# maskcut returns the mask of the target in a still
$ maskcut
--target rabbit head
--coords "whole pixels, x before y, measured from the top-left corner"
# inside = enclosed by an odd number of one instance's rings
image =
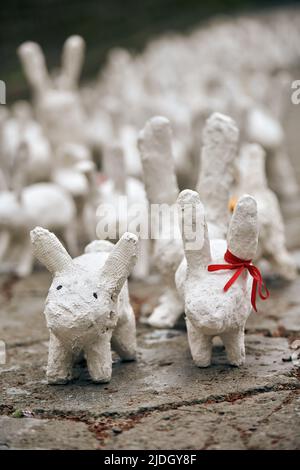
[[[85,263],[80,262],[80,257],[73,260],[54,234],[40,227],[36,227],[31,233],[31,239],[35,256],[40,260],[53,275],[52,283],[45,304],[45,314],[48,328],[57,336],[64,340],[77,341],[91,339],[114,328],[117,321],[117,304],[118,296],[136,260],[137,254],[137,236],[126,232],[107,256],[106,261],[101,265],[98,253],[86,253],[83,257],[88,257]]]
[[[53,140],[63,141],[67,138],[76,135],[82,136],[81,126],[84,119],[84,114],[77,91],[78,82],[82,66],[85,46],[83,39],[79,36],[71,36],[65,43],[62,56],[62,68],[58,76],[53,79],[49,74],[47,69],[45,59],[42,50],[39,45],[33,42],[25,42],[19,47],[18,52],[26,77],[32,88],[36,99],[37,109],[37,113],[41,121],[50,134],[50,138]]]

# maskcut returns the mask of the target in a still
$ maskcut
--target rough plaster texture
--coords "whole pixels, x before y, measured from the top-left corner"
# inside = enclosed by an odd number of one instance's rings
[[[145,127],[140,133],[138,142],[143,168],[144,180],[149,201],[152,204],[171,204],[175,203],[179,191],[178,188],[174,168],[174,163],[172,151],[172,136],[170,122],[164,117],[157,116],[151,119],[146,123]]]
[[[47,268],[54,275],[46,301],[44,312],[50,335],[47,375],[48,383],[57,384],[67,383],[72,378],[74,362],[80,358],[80,354],[84,353],[92,380],[99,383],[109,382],[112,373],[111,342],[114,348],[124,360],[134,360],[136,352],[135,323],[134,314],[129,302],[126,280],[136,260],[137,254],[137,239],[135,235],[126,232],[115,246],[102,242],[95,242],[87,248],[85,254],[72,260],[70,256],[54,234],[40,227],[36,227],[31,233],[34,254]]]
[[[139,136],[139,148],[141,157],[145,187],[150,204],[166,204],[170,205],[175,204],[178,193],[178,188],[176,178],[172,153],[172,139],[170,123],[166,118],[157,116],[148,121]],[[183,253],[181,240],[173,237],[174,231],[177,227],[174,228],[175,221],[170,219],[168,227],[159,227],[160,231],[160,237],[154,240],[154,263],[161,275],[165,287],[165,291],[160,298],[158,306],[154,310],[148,321],[150,325],[161,328],[174,326],[183,309],[182,303],[177,293],[174,278],[176,270],[182,258]],[[164,230],[172,235],[164,237]]]
[[[223,238],[226,236],[229,219],[228,205],[229,193],[234,181],[234,173],[239,133],[235,123],[230,117],[217,113],[213,113],[206,122],[203,132],[203,145],[201,153],[201,168],[198,181],[196,188],[206,209],[207,221],[210,225],[209,231],[212,238]]]

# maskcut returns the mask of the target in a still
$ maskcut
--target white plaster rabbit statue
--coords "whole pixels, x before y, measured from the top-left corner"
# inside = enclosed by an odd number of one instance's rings
[[[19,47],[18,52],[26,77],[32,88],[34,93],[34,103],[38,120],[40,121],[52,145],[56,145],[69,142],[76,143],[80,145],[86,145],[86,135],[87,117],[83,108],[78,90],[78,82],[83,62],[85,46],[84,40],[79,36],[74,35],[68,38],[64,44],[62,56],[62,68],[60,74],[54,80],[48,73],[44,56],[41,48],[37,43],[31,42],[25,42]]]
[[[251,264],[251,260],[255,257],[258,240],[258,232],[257,209],[255,199],[247,195],[242,197],[238,202],[231,220],[227,237],[227,244],[225,239],[209,239],[208,230],[205,218],[204,207],[197,192],[186,190],[181,192],[178,198],[179,211],[182,215],[182,234],[185,252],[185,257],[176,274],[176,281],[178,289],[184,299],[188,339],[193,359],[197,367],[206,367],[211,364],[212,340],[214,336],[220,336],[225,346],[229,363],[236,366],[241,366],[245,360],[244,331],[246,321],[251,311],[251,304],[256,309],[255,299],[257,286],[262,299],[268,297],[267,289],[263,294],[261,276],[257,268]]]
[[[259,232],[260,234],[257,255],[258,259],[264,257],[269,261],[274,272],[278,274],[287,280],[294,280],[297,274],[296,264],[287,250],[284,225],[278,200],[273,191],[269,189],[266,175],[265,162],[266,153],[262,147],[258,144],[245,144],[242,148],[240,155],[239,166],[239,182],[237,190],[239,195],[247,193],[254,197],[257,201],[258,211]]]
[[[72,379],[72,367],[76,359],[83,352],[87,362],[87,366],[92,380],[97,383],[105,383],[110,381],[112,372],[111,344],[123,360],[134,360],[136,356],[136,330],[134,313],[130,304],[127,285],[127,279],[136,260],[137,254],[137,237],[130,233],[126,232],[115,246],[106,241],[94,241],[87,246],[83,255],[72,259],[55,235],[40,227],[36,227],[31,233],[31,239],[35,256],[42,262],[53,275],[53,280],[47,297],[44,311],[50,335],[50,339],[47,372],[47,379],[49,384],[63,384]]]

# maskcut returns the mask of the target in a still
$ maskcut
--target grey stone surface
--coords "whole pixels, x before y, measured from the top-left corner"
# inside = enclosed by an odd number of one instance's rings
[[[299,392],[291,391],[278,394],[273,392],[216,403],[206,403],[202,405],[184,406],[175,409],[161,412],[155,411],[142,419],[133,427],[116,434],[112,429],[102,441],[106,448],[113,449],[137,449],[142,446],[146,449],[165,449],[167,445],[172,449],[230,449],[234,450],[253,449],[300,449],[300,399]]]
[[[32,418],[15,418],[4,416],[0,416],[0,449],[67,449],[72,450],[97,449],[99,444],[96,438],[88,429],[86,424],[79,422],[64,420],[43,420]]]
[[[192,364],[183,321],[173,330],[155,330],[140,323],[138,329],[138,361],[131,363],[122,363],[115,357],[112,381],[105,385],[92,385],[85,367],[76,368],[77,380],[66,386],[48,386],[45,379],[48,334],[42,312],[49,279],[43,272],[36,272],[27,279],[2,287],[7,279],[0,279],[1,304],[0,337],[7,345],[7,362],[0,367],[0,383],[1,445],[19,448],[44,448],[49,440],[49,448],[92,448],[98,443],[99,448],[188,448],[251,448],[259,445],[263,448],[296,448],[296,438],[300,422],[294,418],[299,406],[296,401],[299,384],[299,370],[290,359],[292,352],[288,344],[297,337],[296,327],[290,325],[287,331],[283,325],[293,324],[298,321],[295,311],[299,303],[299,279],[290,285],[280,285],[272,289],[271,299],[263,304],[263,314],[252,316],[253,322],[246,337],[247,359],[246,365],[240,369],[228,366],[221,341],[215,340],[213,366],[207,369],[199,369]],[[144,315],[143,305],[154,306],[160,291],[158,284],[131,283],[130,290],[137,317]],[[27,427],[41,426],[42,433],[26,432]],[[246,427],[254,418],[256,430],[249,434]],[[279,429],[277,437],[270,435],[273,421]],[[270,420],[261,421],[265,412],[270,414]],[[25,413],[29,417],[14,418]],[[259,437],[258,431],[264,433],[264,438]],[[265,325],[268,320],[272,326]]]
[[[258,314],[252,313],[249,318],[246,327],[249,332],[264,332],[272,335],[281,334],[285,329],[287,334],[289,333],[300,334],[300,276],[291,284],[267,281],[272,296],[266,301],[258,301]]]

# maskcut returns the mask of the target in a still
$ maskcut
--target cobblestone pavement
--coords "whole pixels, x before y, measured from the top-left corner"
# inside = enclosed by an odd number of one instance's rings
[[[172,330],[155,330],[143,324],[143,317],[156,302],[161,288],[153,281],[150,285],[134,282],[130,284],[132,302],[139,320],[138,333],[139,354],[137,363],[121,364],[115,356],[112,381],[105,385],[92,385],[85,368],[78,369],[78,379],[68,386],[48,386],[45,380],[48,335],[43,314],[43,304],[50,280],[47,272],[41,271],[22,281],[4,277],[0,278],[0,338],[6,342],[7,360],[0,368],[0,448],[125,449],[300,449],[300,370],[297,366],[298,353],[296,339],[300,337],[300,277],[292,284],[273,283],[270,300],[260,305],[260,314],[251,316],[248,323],[246,340],[247,362],[241,370],[226,365],[224,350],[220,342],[216,340],[214,350],[214,362],[211,368],[199,370],[191,361],[183,320]]]

